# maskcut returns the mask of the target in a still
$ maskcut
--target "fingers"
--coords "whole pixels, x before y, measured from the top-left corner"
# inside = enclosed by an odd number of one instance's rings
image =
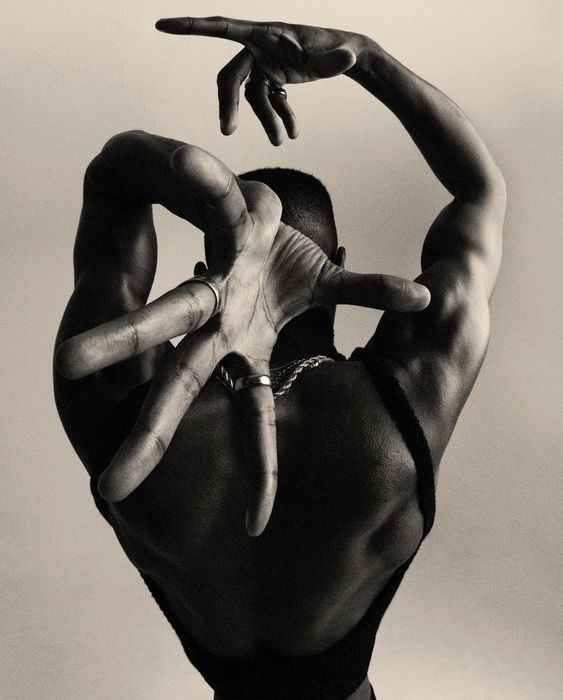
[[[213,219],[221,228],[228,229],[234,240],[235,245],[243,243],[248,231],[245,226],[248,220],[248,212],[245,200],[234,175],[222,162],[207,152],[195,146],[183,145],[174,151],[170,159],[171,167],[180,178],[185,178],[187,182],[205,201],[213,213]]]
[[[248,535],[255,537],[261,535],[268,523],[274,504],[278,482],[275,407],[271,386],[256,384],[241,389],[236,393],[244,428],[241,438],[244,452],[250,468],[250,486],[247,505],[246,520],[246,530]],[[269,376],[269,368],[267,363],[254,366],[250,371],[251,376]]]
[[[215,337],[204,331],[200,330],[181,342],[167,363],[153,380],[150,389],[132,433],[121,446],[111,463],[99,478],[98,491],[103,498],[112,502],[123,500],[153,471],[165,453],[183,416],[210,376],[222,355],[214,345]]]
[[[297,120],[293,111],[287,101],[286,91],[282,88],[276,87],[272,88],[269,81],[264,78],[257,76],[252,78],[246,83],[245,96],[260,121],[272,144],[277,146],[282,144],[284,136],[283,126],[291,139],[297,138],[298,134]],[[242,84],[251,71],[253,60],[251,54],[244,48],[219,73],[217,78],[219,105],[220,126],[223,134],[230,135],[236,130],[238,123],[238,112],[240,89]]]
[[[165,33],[183,35],[195,35],[222,38],[243,43],[249,39],[260,23],[218,16],[216,17],[197,18],[191,17],[165,18],[156,21],[156,29]]]
[[[238,112],[240,89],[242,84],[249,74],[252,66],[252,58],[250,53],[245,48],[228,63],[223,68],[219,73],[217,77],[219,108],[220,127],[223,134],[230,135],[236,130],[238,122]]]
[[[426,308],[430,302],[430,291],[423,285],[396,276],[377,274],[365,274],[349,272],[333,265],[319,278],[318,291],[320,296],[325,300],[321,303],[349,304],[384,310],[403,312],[413,312],[420,311]]]
[[[267,80],[256,77],[247,82],[245,88],[245,96],[262,125],[271,143],[275,146],[280,146],[284,139],[282,122],[273,107],[269,97],[270,84]]]
[[[58,372],[67,379],[78,379],[117,363],[140,354],[148,349],[180,335],[194,331],[204,325],[211,316],[215,306],[215,297],[211,289],[204,285],[186,284],[181,287],[171,291],[149,304],[135,311],[100,325],[65,341],[57,350],[55,358],[55,365]]]
[[[296,117],[287,100],[287,96],[286,91],[282,88],[274,88],[270,90],[269,97],[270,102],[275,111],[281,118],[288,135],[290,139],[295,139],[298,137],[299,133]]]

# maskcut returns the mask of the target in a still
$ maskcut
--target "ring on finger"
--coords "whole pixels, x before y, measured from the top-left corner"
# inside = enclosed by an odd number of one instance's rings
[[[237,392],[250,387],[259,385],[272,387],[272,383],[270,375],[248,375],[248,376],[237,379],[234,384],[234,391]]]
[[[286,90],[282,87],[270,87],[269,89],[269,93],[268,93],[270,97],[275,95],[287,99],[287,94]]]
[[[220,305],[221,301],[221,293],[219,288],[217,284],[210,278],[204,275],[198,275],[189,279],[187,282],[195,282],[200,283],[205,285],[213,292],[215,299],[212,315],[216,313]]]

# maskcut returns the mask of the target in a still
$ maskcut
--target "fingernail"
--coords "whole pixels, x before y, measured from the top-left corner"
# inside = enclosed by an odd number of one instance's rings
[[[431,295],[430,291],[427,287],[423,285],[417,284],[418,289],[417,290],[418,301],[420,305],[420,310],[427,308],[430,303],[431,299]]]

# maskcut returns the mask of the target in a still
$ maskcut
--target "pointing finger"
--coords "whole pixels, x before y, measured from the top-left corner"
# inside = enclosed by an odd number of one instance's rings
[[[165,33],[181,35],[194,35],[214,37],[227,39],[241,43],[245,43],[260,24],[255,22],[217,16],[202,18],[188,17],[166,18],[161,19],[156,22],[156,29]]]

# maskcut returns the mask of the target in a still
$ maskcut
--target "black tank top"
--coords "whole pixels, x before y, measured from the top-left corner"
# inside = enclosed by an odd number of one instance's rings
[[[377,631],[382,619],[421,543],[409,559],[397,569],[385,587],[372,603],[360,621],[338,642],[321,653],[308,657],[265,653],[258,654],[254,661],[242,661],[220,657],[210,653],[199,644],[176,617],[156,582],[145,574],[141,574],[152,595],[177,634],[190,661],[223,700],[344,700],[358,688],[367,675]],[[363,362],[378,390],[386,407],[412,456],[416,469],[419,506],[423,517],[423,531],[422,542],[432,527],[435,510],[434,466],[426,438],[418,420],[402,388],[393,373],[391,361],[369,356],[363,348],[355,349],[350,359]],[[100,512],[107,518],[106,505],[92,481],[92,492]]]

